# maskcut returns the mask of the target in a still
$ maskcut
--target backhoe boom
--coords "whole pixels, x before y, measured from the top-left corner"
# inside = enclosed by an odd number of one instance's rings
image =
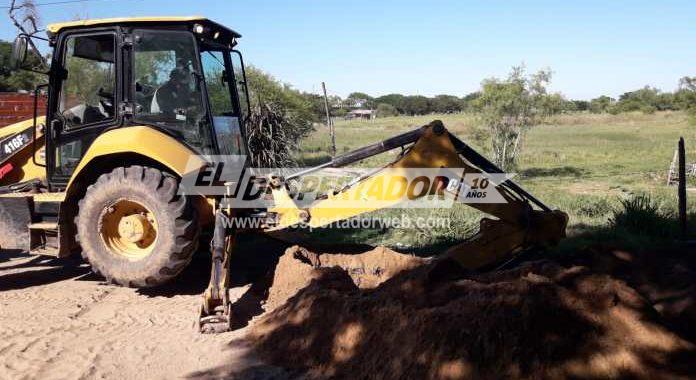
[[[393,206],[403,201],[403,197],[372,197],[367,189],[379,188],[385,183],[392,183],[408,176],[409,171],[424,169],[440,171],[460,172],[462,183],[466,175],[502,174],[502,170],[459,139],[447,131],[441,121],[437,120],[423,127],[339,156],[324,164],[297,172],[284,178],[272,175],[268,179],[274,204],[265,214],[268,221],[262,231],[270,232],[301,224],[310,227],[320,227],[369,212]],[[444,183],[418,195],[418,197],[437,196],[449,196],[496,218],[482,218],[478,233],[449,249],[438,258],[439,262],[431,273],[437,273],[457,265],[466,270],[478,271],[493,267],[510,259],[520,252],[533,247],[552,245],[564,237],[568,218],[567,214],[550,208],[509,179],[504,179],[494,187],[502,198],[500,202],[471,203],[462,197],[458,187],[453,188]],[[288,180],[297,179],[325,168],[338,168],[401,147],[403,152],[394,162],[360,177],[348,185],[317,198],[310,206],[301,208],[291,196]],[[220,321],[230,320],[230,316],[224,314],[229,308],[218,289],[223,285],[219,280],[219,276],[213,274],[213,280],[204,296],[204,305],[220,305],[213,315],[217,325],[201,324],[201,330],[218,331]],[[214,255],[214,274],[227,261],[232,249],[232,245],[226,245],[225,256],[220,258],[220,243],[216,243]],[[204,307],[201,321],[209,320],[206,316]],[[235,231],[229,230],[231,242]],[[227,210],[228,215],[236,211],[232,209]],[[218,223],[224,219],[218,218]]]

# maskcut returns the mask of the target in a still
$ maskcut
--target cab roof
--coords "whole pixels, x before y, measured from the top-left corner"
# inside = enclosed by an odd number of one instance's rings
[[[221,30],[232,37],[237,38],[241,37],[240,34],[222,25],[208,19],[202,16],[167,16],[163,17],[128,17],[82,20],[60,23],[48,24],[47,29],[49,35],[53,35],[64,29],[86,27],[90,26],[134,24],[142,25],[145,24],[169,24],[184,23],[189,24],[199,23],[203,25],[217,30]]]

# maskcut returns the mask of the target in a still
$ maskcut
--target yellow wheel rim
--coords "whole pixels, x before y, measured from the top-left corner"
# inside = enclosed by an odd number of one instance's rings
[[[100,233],[105,246],[114,254],[125,257],[131,260],[140,260],[150,255],[155,245],[158,230],[157,221],[154,215],[148,208],[137,202],[129,200],[120,200],[105,209],[102,213],[100,224]]]

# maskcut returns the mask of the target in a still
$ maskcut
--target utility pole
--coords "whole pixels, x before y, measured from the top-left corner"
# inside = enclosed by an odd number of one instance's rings
[[[325,109],[327,121],[327,126],[328,126],[331,138],[331,156],[335,158],[336,152],[335,132],[332,118],[331,120],[329,105],[327,95],[326,87],[324,82],[322,82],[322,88],[323,92]]]

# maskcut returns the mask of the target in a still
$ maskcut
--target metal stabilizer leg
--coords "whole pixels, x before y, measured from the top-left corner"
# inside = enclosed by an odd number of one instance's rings
[[[213,238],[211,242],[212,258],[212,264],[210,282],[204,293],[198,321],[198,326],[201,333],[218,333],[230,330],[232,321],[231,312],[231,305],[228,295],[228,289],[229,283],[228,278],[231,252],[233,247],[235,238],[234,233],[229,233],[225,225],[224,221],[227,217],[221,211],[217,211],[215,219],[215,225]]]

